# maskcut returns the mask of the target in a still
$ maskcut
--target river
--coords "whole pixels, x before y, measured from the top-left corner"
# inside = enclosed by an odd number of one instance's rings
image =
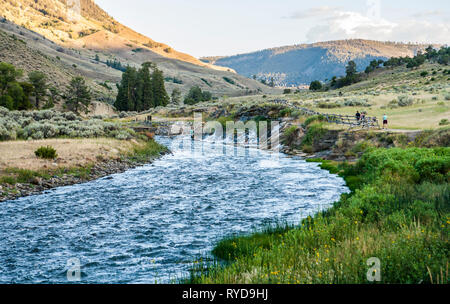
[[[80,262],[81,283],[166,283],[187,276],[191,262],[200,256],[207,257],[217,241],[226,236],[251,232],[266,225],[281,223],[298,224],[302,218],[329,206],[348,190],[343,179],[319,168],[317,164],[279,154],[249,148],[224,146],[208,142],[195,143],[193,147],[182,147],[173,144],[173,139],[160,137],[157,141],[171,147],[173,154],[165,156],[148,165],[87,183],[53,189],[43,194],[1,203],[0,210],[0,283],[68,283],[67,271],[69,258]]]

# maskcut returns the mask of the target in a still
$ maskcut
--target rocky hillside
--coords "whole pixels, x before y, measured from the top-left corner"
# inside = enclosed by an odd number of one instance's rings
[[[276,84],[288,86],[307,84],[314,80],[324,81],[335,76],[341,76],[345,74],[345,66],[349,60],[354,60],[357,64],[359,69],[363,71],[372,59],[384,59],[402,56],[412,56],[420,50],[425,49],[427,45],[408,44],[362,40],[345,40],[288,46],[263,50],[256,52],[226,57],[212,57],[202,58],[203,61],[213,64],[230,67],[243,76],[251,77],[255,75],[259,79],[269,80],[272,76]]]
[[[218,67],[200,61],[192,56],[179,52],[164,44],[152,40],[117,22],[91,0],[72,1],[54,0],[0,0],[0,29],[10,36],[26,42],[27,47],[54,59],[59,58],[66,66],[97,83],[116,82],[120,81],[121,71],[115,66],[111,66],[111,62],[119,63],[122,67],[127,65],[138,66],[144,62],[151,61],[157,64],[163,71],[166,77],[166,86],[169,93],[175,88],[179,88],[185,94],[192,86],[197,85],[209,91],[218,96],[226,95],[235,96],[265,92],[270,92],[271,88],[237,74],[229,68]],[[4,50],[1,60],[14,64],[21,53],[10,49]],[[71,3],[80,3],[81,7],[71,6]],[[110,87],[115,90],[113,83]]]

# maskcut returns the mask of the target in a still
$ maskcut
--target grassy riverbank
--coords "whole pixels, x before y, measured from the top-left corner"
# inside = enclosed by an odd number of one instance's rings
[[[381,283],[449,283],[448,273],[450,214],[450,148],[433,148],[385,149],[381,148],[368,150],[355,165],[324,162],[323,168],[336,172],[345,178],[353,193],[344,196],[329,210],[303,220],[299,227],[272,229],[246,236],[232,237],[218,243],[213,252],[216,257],[225,262],[212,265],[195,264],[193,274],[190,279],[190,283],[291,283],[295,284],[312,283],[367,283],[367,260],[372,257],[380,259]]]
[[[98,178],[110,174],[121,172],[136,165],[148,162],[169,150],[152,139],[145,139],[120,140],[108,138],[92,138],[90,139],[51,139],[32,141],[16,141],[0,142],[0,152],[4,150],[0,159],[0,200],[11,199],[42,191],[54,187],[82,182]],[[58,154],[57,159],[49,160],[38,159],[33,152],[40,146],[51,146],[55,148]]]

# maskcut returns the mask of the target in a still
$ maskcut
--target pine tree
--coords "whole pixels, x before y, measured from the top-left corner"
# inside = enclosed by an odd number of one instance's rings
[[[122,74],[122,78],[121,82],[118,86],[118,94],[116,98],[115,106],[117,110],[122,111],[132,111],[135,109],[136,99],[136,93],[137,89],[136,87],[137,83],[136,80],[137,76],[137,72],[135,68],[128,66],[124,73]]]
[[[91,96],[90,91],[85,82],[84,78],[80,77],[76,77],[71,80],[68,90],[66,102],[66,107],[70,110],[78,114],[81,109],[86,113],[88,113],[88,108],[91,102]]]
[[[47,87],[47,78],[45,74],[39,71],[33,71],[28,74],[28,77],[30,81],[34,88],[33,94],[34,92],[36,108],[39,109],[40,101],[45,95],[46,97]]]
[[[153,96],[155,104],[155,106],[165,106],[169,103],[170,99],[166,91],[164,83],[164,79],[163,72],[157,68],[155,67],[153,72],[152,74]]]
[[[174,104],[180,104],[181,100],[181,92],[178,88],[174,88],[176,89],[173,89],[171,96],[171,103]]]
[[[153,88],[150,70],[150,67],[152,67],[152,63],[144,63],[139,71],[138,78],[138,102],[137,111],[144,111],[154,107]]]
[[[12,65],[4,62],[0,62],[0,95],[4,95],[6,92],[8,88],[9,83],[15,82],[17,78],[21,77],[23,72],[22,71],[17,69]]]
[[[136,111],[141,112],[157,106],[165,106],[169,103],[170,99],[165,89],[163,73],[153,64],[150,61],[142,65],[141,69],[137,70],[129,66],[122,75],[122,81],[117,85],[118,93],[114,105],[118,111]],[[150,73],[150,69],[154,69],[152,73]]]

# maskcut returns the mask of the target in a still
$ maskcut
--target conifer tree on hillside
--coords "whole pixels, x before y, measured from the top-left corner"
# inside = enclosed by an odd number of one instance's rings
[[[163,73],[162,71],[155,67],[152,76],[153,92],[153,96],[155,104],[155,106],[166,106],[170,101],[170,99],[166,91],[164,83],[164,78]]]
[[[170,99],[165,89],[163,73],[153,64],[150,61],[142,65],[141,69],[137,70],[132,67],[128,67],[122,75],[121,83],[117,85],[118,93],[114,105],[118,111],[136,111],[141,112],[157,106],[165,106],[169,103]],[[154,69],[152,73],[150,73],[150,69]]]
[[[81,110],[88,114],[88,108],[91,102],[91,94],[89,89],[83,77],[74,77],[71,81],[68,87],[67,97],[65,105],[68,109],[78,114]]]
[[[116,98],[115,106],[117,110],[122,111],[130,111],[134,110],[134,106],[135,102],[134,98],[135,94],[134,93],[135,89],[136,77],[137,72],[135,68],[128,66],[124,73],[122,75],[122,79],[120,84],[118,84],[118,94]]]
[[[47,94],[47,78],[45,74],[39,71],[33,71],[28,74],[28,77],[30,81],[34,88],[33,93],[35,97],[35,104],[37,109],[39,109],[40,102],[41,98],[45,97]]]
[[[171,100],[172,104],[180,104],[181,100],[181,91],[177,88],[175,88],[172,92],[171,96]]]
[[[4,62],[0,62],[0,106],[7,108],[10,110],[23,110],[30,109],[32,106],[29,99],[31,94],[33,90],[33,86],[29,83],[23,82],[18,83],[17,79],[21,77],[23,73],[21,69],[17,69],[12,65]]]
[[[136,111],[144,111],[149,109],[155,106],[153,92],[152,76],[149,69],[153,66],[151,63],[144,63],[138,73],[138,91],[137,96],[138,100],[137,102]]]

